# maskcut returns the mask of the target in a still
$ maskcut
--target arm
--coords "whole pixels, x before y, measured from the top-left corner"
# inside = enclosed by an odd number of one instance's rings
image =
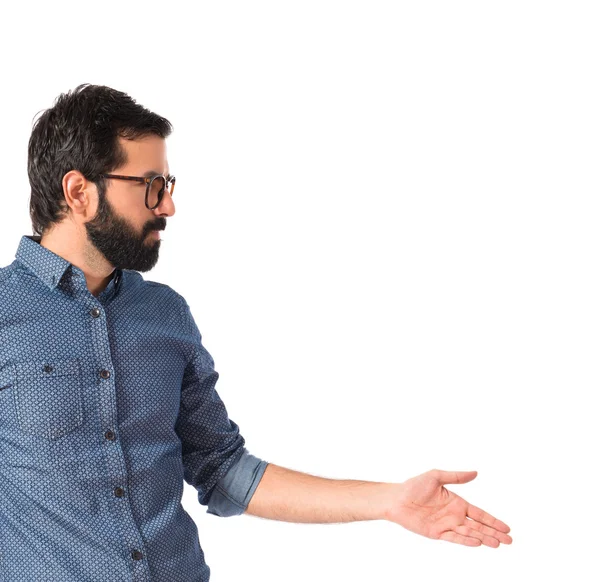
[[[385,511],[393,491],[393,484],[363,481],[326,479],[295,471],[269,463],[256,490],[249,503],[245,513],[251,515],[268,519],[298,523],[339,523],[383,519]]]
[[[248,497],[252,495],[267,462],[250,454],[245,447],[245,440],[240,433],[238,425],[228,417],[228,412],[215,387],[219,374],[214,368],[214,360],[203,344],[201,334],[186,301],[179,295],[183,322],[181,330],[181,343],[185,352],[186,364],[182,378],[180,407],[175,430],[181,441],[183,475],[186,482],[197,489],[199,503],[208,506],[207,513],[223,517],[240,515],[246,507]]]
[[[299,523],[335,523],[385,519],[423,536],[469,546],[485,545],[496,548],[502,543],[511,544],[513,539],[508,535],[510,528],[504,523],[446,489],[443,484],[468,482],[476,478],[477,472],[453,472],[432,470],[401,483],[386,483],[362,481],[325,479],[268,464],[261,480],[249,504],[245,513],[264,518]]]

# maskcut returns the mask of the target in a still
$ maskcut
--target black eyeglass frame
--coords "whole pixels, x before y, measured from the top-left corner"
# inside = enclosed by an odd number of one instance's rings
[[[100,176],[104,178],[135,181],[143,183],[146,183],[145,202],[146,207],[150,210],[152,210],[159,206],[162,201],[165,189],[170,185],[169,190],[170,195],[172,195],[174,190],[176,178],[170,175],[165,178],[163,175],[159,174],[148,177],[127,176],[110,174],[101,174]],[[152,182],[157,178],[163,178],[165,181],[165,187],[160,190],[158,194],[158,200],[156,205],[151,208],[148,204],[148,196]]]

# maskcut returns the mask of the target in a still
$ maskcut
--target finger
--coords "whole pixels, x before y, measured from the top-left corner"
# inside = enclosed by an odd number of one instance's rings
[[[478,507],[468,503],[467,514],[468,517],[491,527],[501,532],[507,533],[511,531],[509,526]]]
[[[496,537],[484,534],[467,526],[463,525],[461,526],[457,526],[454,531],[459,534],[464,536],[473,538],[478,539],[485,545],[489,547],[496,548],[500,546],[500,541]]]
[[[446,484],[460,484],[468,482],[473,480],[477,475],[477,471],[466,471],[468,472],[451,471],[433,470],[434,475],[441,483]]]
[[[499,542],[507,544],[512,544],[512,537],[508,535],[491,527],[486,526],[479,522],[469,519],[465,525],[470,528],[479,532],[484,535],[490,536],[496,538]]]
[[[463,545],[475,547],[481,545],[481,540],[473,537],[467,536],[462,535],[453,531],[447,531],[439,536],[439,539]]]

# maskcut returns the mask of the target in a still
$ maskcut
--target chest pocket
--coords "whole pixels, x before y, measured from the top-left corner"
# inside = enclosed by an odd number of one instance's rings
[[[0,368],[0,391],[6,388],[10,388],[14,383],[14,369],[13,365],[9,364]]]
[[[14,363],[14,380],[13,389],[18,425],[23,432],[55,440],[73,431],[83,423],[83,415],[80,366],[77,358],[69,359],[37,360]]]

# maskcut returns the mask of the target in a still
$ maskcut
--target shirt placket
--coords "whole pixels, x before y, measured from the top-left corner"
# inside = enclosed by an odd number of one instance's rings
[[[79,286],[77,293],[78,298],[85,305],[91,321],[91,344],[94,356],[98,391],[99,415],[104,446],[104,454],[107,468],[111,499],[109,505],[122,532],[123,540],[130,560],[133,582],[151,582],[150,574],[145,545],[140,529],[135,521],[130,501],[130,492],[127,487],[128,479],[124,454],[117,426],[117,401],[115,377],[109,341],[106,307],[109,303],[114,291],[114,286],[109,295],[104,292],[97,297],[91,294],[83,282],[83,287]],[[115,278],[114,285],[119,282]]]

